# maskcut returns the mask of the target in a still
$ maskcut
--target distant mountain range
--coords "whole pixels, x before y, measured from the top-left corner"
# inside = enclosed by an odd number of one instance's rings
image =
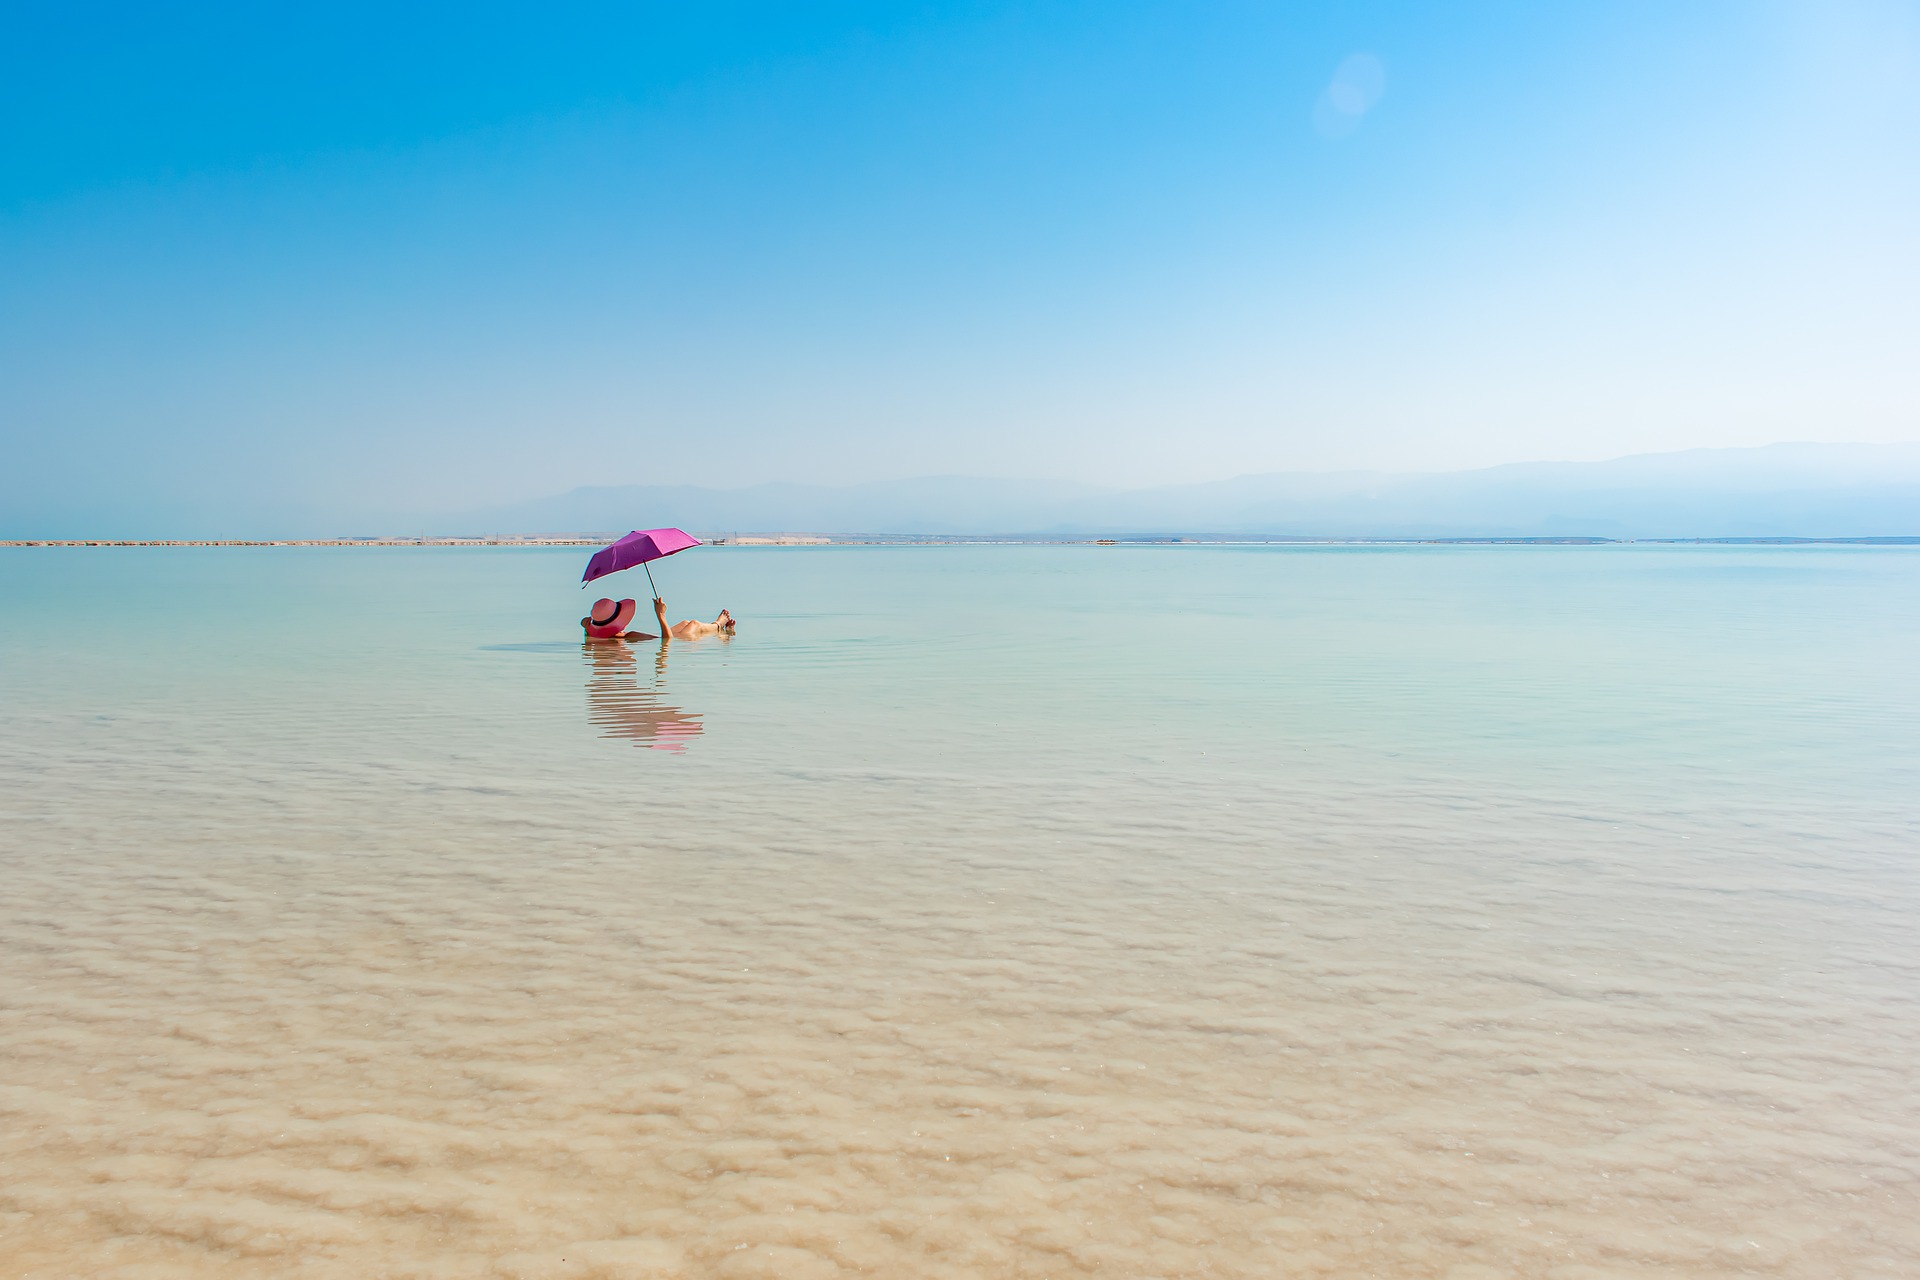
[[[431,521],[437,533],[483,535],[602,531],[669,525],[705,532],[794,532],[910,535],[1472,537],[1860,537],[1920,535],[1920,445],[1800,444],[1640,455],[1594,463],[1529,463],[1450,473],[1276,473],[1198,484],[1119,490],[1055,481],[936,477],[838,487],[774,483],[728,490],[678,486],[584,487],[558,496]]]

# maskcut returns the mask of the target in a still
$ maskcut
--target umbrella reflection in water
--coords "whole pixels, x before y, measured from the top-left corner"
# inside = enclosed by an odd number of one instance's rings
[[[703,732],[700,716],[663,702],[656,687],[664,677],[668,649],[663,644],[654,655],[651,686],[643,686],[639,680],[640,666],[632,646],[622,642],[589,641],[583,645],[588,662],[587,684],[588,720],[600,729],[603,737],[631,739],[636,746],[683,753],[689,743]]]

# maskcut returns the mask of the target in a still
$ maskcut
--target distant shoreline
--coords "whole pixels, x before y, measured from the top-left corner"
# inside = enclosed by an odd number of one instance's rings
[[[1518,545],[1835,545],[1920,546],[1920,536],[1813,537],[1761,536],[1615,538],[1552,536],[1420,537],[1248,536],[1146,536],[1109,538],[1002,535],[903,535],[731,534],[706,536],[703,541],[712,546],[942,546],[975,545],[1134,546],[1222,545],[1391,546],[1440,545],[1465,546]],[[527,548],[601,546],[621,535],[611,532],[604,534],[503,537],[411,537],[278,539],[0,539],[3,548],[259,547],[431,548],[484,547]]]

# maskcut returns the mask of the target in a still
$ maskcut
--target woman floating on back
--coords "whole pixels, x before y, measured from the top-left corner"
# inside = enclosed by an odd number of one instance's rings
[[[626,629],[637,610],[637,602],[632,599],[615,600],[603,598],[595,602],[589,615],[580,621],[588,639],[616,639],[630,641],[656,639],[655,635]],[[663,599],[655,597],[653,603],[661,638],[689,639],[718,634],[731,636],[735,632],[736,622],[724,608],[712,623],[689,619],[668,625]]]

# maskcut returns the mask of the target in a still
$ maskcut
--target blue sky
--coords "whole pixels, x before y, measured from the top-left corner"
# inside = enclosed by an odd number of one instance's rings
[[[744,3],[506,6],[50,6],[12,13],[0,56],[0,526],[43,533],[120,525],[237,529],[294,510],[341,523],[479,506],[595,483],[845,482],[948,472],[1138,484],[1287,469],[1431,469],[1783,440],[1920,439],[1920,2],[1311,4],[1091,3]]]

